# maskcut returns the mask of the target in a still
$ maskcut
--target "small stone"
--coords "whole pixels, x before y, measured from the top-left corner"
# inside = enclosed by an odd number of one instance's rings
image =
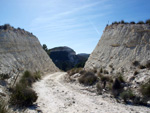
[[[131,107],[131,111],[134,111],[133,107],[132,109]]]
[[[42,110],[39,110],[38,108],[37,113],[42,113]]]
[[[100,105],[103,105],[103,103],[100,103]]]

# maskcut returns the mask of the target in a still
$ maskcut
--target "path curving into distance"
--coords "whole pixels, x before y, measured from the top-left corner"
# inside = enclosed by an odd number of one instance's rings
[[[67,73],[63,72],[55,72],[57,73],[50,74],[44,77],[43,78],[43,79],[37,82],[33,85],[33,89],[35,90],[38,95],[37,106],[38,104],[38,110],[29,110],[28,113],[37,113],[39,112],[37,111],[42,111],[38,113],[149,113],[150,113],[150,109],[146,107],[140,106],[136,106],[126,105],[118,103],[112,99],[108,98],[105,98],[101,95],[97,95],[88,91],[84,90],[86,88],[81,85],[73,83],[69,83],[65,82],[63,78]]]

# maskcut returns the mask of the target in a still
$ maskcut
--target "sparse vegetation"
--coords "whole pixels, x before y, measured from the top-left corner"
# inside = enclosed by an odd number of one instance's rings
[[[100,84],[101,82],[101,87],[104,89],[111,90],[113,81],[112,77],[108,75],[102,74],[104,73],[99,72],[97,76],[98,76],[99,80]]]
[[[118,72],[120,73],[117,73],[117,78],[121,83],[125,83],[124,77],[123,77],[122,73]]]
[[[136,24],[146,24],[142,21],[140,21]]]
[[[101,73],[103,73],[103,69],[101,67],[100,72]]]
[[[136,75],[140,73],[136,70],[134,73],[134,75]]]
[[[68,76],[71,76],[77,73],[81,73],[80,74],[85,72],[86,71],[81,68],[74,68],[66,72],[70,75]]]
[[[71,73],[75,73],[77,72],[81,74],[81,75],[78,79],[79,83],[80,83],[86,86],[95,85],[96,83],[96,91],[98,95],[103,95],[101,94],[108,92],[106,93],[111,93],[116,99],[120,99],[124,101],[126,103],[132,103],[134,105],[146,105],[147,99],[150,99],[150,81],[147,83],[142,85],[140,90],[143,97],[138,96],[133,93],[132,89],[131,89],[127,86],[129,85],[125,80],[122,73],[118,72],[115,77],[115,80],[113,80],[112,76],[108,75],[105,71],[105,69],[100,68],[99,72],[98,72],[94,70],[89,71],[78,69],[73,69]],[[140,66],[140,63],[138,61],[134,61],[133,64],[135,66]],[[134,75],[136,75],[140,72],[136,71],[135,70]],[[95,74],[96,72],[97,76]],[[112,67],[111,65],[110,67]]]
[[[149,24],[150,26],[150,19],[146,20],[144,23],[144,21],[140,21],[136,23],[137,22],[131,21],[130,23],[126,22],[123,20],[116,22],[118,21],[112,22],[112,25],[117,24]]]
[[[40,72],[37,72],[33,74],[31,72],[27,71],[25,71],[19,82],[18,82],[14,88],[12,88],[12,92],[10,96],[10,101],[11,105],[12,105],[20,107],[26,107],[32,105],[37,99],[38,98],[36,93],[35,92],[35,91],[30,88],[32,85],[32,83],[41,78]]]
[[[35,79],[34,76],[30,73],[32,72],[26,71],[25,71],[19,82],[20,82],[20,86],[22,84],[26,86],[31,86],[34,81],[35,83]]]
[[[112,23],[112,25],[117,24],[119,23],[116,21]]]
[[[135,22],[133,21],[131,21],[130,24],[135,24]]]
[[[97,73],[97,69],[95,68],[92,70],[90,70],[94,73]]]
[[[50,49],[48,49],[46,44],[42,44],[44,45],[42,46],[44,50],[45,50],[48,55],[50,55]]]
[[[124,20],[120,20],[122,21],[119,23],[124,24],[125,23]]]
[[[104,74],[108,74],[110,73],[106,70],[104,70],[103,72]]]
[[[141,69],[145,69],[147,67],[143,65],[139,65],[138,68]]]
[[[128,102],[126,101],[133,100],[135,96],[132,91],[133,90],[129,89],[124,91],[120,94],[120,96],[124,101],[126,103]]]
[[[96,85],[97,94],[102,94],[103,89],[101,83],[99,81]]]
[[[97,78],[93,72],[88,72],[84,73],[78,80],[79,80],[79,83],[86,85],[92,85],[96,83],[97,82]]]
[[[3,27],[4,30],[6,30],[11,26],[9,24],[5,24]]]
[[[147,21],[146,19],[146,24],[149,24],[150,26],[150,19],[148,19]]]
[[[147,61],[146,65],[144,66],[149,69],[150,69],[150,61]]]
[[[82,70],[78,72],[82,75],[86,73],[86,71],[84,70]]]
[[[41,75],[40,71],[38,71],[33,74],[33,75],[35,79],[36,80],[40,80],[41,79]]]
[[[0,79],[2,80],[9,79],[10,78],[9,74],[0,74]]]
[[[141,85],[140,90],[140,91],[143,96],[143,97],[150,98],[150,79],[148,82]]]
[[[140,65],[139,61],[136,61],[136,60],[132,62],[133,66],[139,66]]]
[[[86,62],[87,61],[83,61],[79,63],[74,66],[76,68],[83,68]]]
[[[33,104],[33,101],[34,103],[37,99],[38,98],[36,93],[29,87],[26,86],[21,83],[17,83],[19,84],[16,84],[15,88],[13,88],[13,91],[11,95],[10,100],[11,105],[17,106],[20,107],[25,107],[29,106]]]
[[[119,82],[118,78],[116,78],[112,86],[112,93],[114,96],[115,97],[119,96],[119,95],[123,90],[123,85],[122,87],[120,80]]]
[[[4,101],[0,98],[0,113],[9,113],[7,107],[6,109],[6,105]]]

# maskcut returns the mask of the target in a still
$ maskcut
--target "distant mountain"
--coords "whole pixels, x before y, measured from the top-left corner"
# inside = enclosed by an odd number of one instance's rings
[[[87,60],[89,56],[89,54],[84,53],[80,54],[76,54],[76,52],[72,49],[68,47],[64,46],[62,47],[57,47],[50,49],[49,50],[49,55],[52,60],[58,68],[64,71],[66,71],[75,67],[84,67],[84,65]]]
[[[82,57],[88,59],[88,58],[90,54],[82,53],[78,54],[76,54],[80,57]]]

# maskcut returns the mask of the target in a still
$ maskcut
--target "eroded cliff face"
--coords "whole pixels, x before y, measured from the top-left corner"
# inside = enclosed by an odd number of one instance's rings
[[[0,73],[3,73],[8,74],[12,77],[16,75],[18,72],[19,71],[24,72],[22,71],[28,70],[32,72],[39,71],[43,73],[55,72],[58,71],[58,70],[49,57],[43,49],[40,44],[40,43],[36,37],[30,33],[20,28],[16,29],[8,25],[4,26],[0,26]]]
[[[112,69],[112,67],[116,70],[121,70],[126,71],[131,69],[132,67],[131,65],[134,60],[138,61],[143,64],[150,60],[150,25],[144,24],[115,24],[113,25],[107,26],[104,31],[103,34],[96,47],[90,56],[87,62],[86,61],[85,69],[91,69],[95,68],[99,69],[102,67],[107,69],[110,70],[110,66]]]

